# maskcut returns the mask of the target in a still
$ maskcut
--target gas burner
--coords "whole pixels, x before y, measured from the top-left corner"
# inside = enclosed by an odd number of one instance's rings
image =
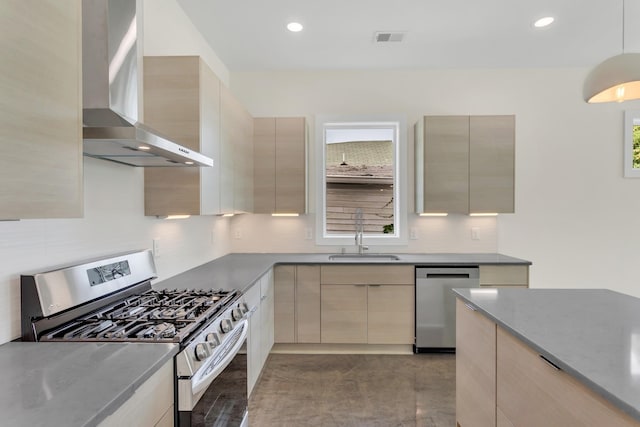
[[[133,341],[180,342],[227,307],[238,296],[236,291],[174,290],[163,290],[157,291],[149,289],[144,292],[123,299],[69,323],[44,335],[41,339],[51,341],[60,340],[83,341]]]

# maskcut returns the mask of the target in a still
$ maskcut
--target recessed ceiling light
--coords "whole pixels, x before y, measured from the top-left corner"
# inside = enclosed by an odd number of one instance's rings
[[[549,16],[548,17],[544,17],[539,19],[534,22],[534,27],[539,28],[545,27],[549,25],[554,22],[554,18]]]
[[[292,32],[298,32],[302,31],[303,27],[303,25],[297,22],[291,22],[287,24],[287,29]]]

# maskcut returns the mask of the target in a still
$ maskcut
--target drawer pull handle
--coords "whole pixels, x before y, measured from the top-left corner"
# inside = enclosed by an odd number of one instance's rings
[[[468,303],[463,304],[469,309],[474,312],[477,311],[477,308],[476,308],[470,304]]]
[[[354,286],[359,287],[363,287],[367,285],[363,284],[355,284]]]
[[[552,362],[542,355],[539,355],[540,358],[553,368],[558,371],[561,371],[562,369]]]
[[[371,284],[373,285],[369,285],[367,286],[374,287],[379,287],[382,285],[378,284]]]

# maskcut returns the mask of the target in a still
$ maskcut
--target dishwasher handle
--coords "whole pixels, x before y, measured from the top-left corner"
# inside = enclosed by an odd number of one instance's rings
[[[440,266],[436,267],[416,267],[416,279],[479,279],[479,269],[476,265],[472,267],[468,266],[453,266],[449,267],[445,266]]]
[[[427,273],[426,276],[427,279],[438,279],[442,278],[447,279],[468,279],[470,278],[470,274],[457,274],[451,273],[453,274],[441,273]]]

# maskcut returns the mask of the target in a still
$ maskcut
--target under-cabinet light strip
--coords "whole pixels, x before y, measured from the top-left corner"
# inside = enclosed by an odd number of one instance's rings
[[[420,213],[419,216],[424,217],[444,217],[448,216],[448,213]]]

